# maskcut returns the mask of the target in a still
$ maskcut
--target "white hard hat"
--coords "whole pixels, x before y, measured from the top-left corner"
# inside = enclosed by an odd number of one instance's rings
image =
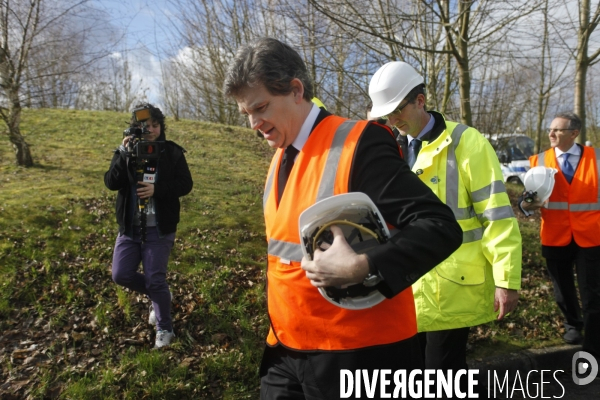
[[[369,87],[369,95],[373,104],[370,114],[372,118],[378,118],[389,114],[397,108],[397,107],[413,88],[424,83],[423,77],[411,66],[404,62],[398,61],[394,61],[385,64],[375,73],[371,79]]]
[[[540,166],[531,168],[525,175],[524,182],[525,190],[535,192],[542,202],[546,201],[550,196],[554,187],[555,181],[554,175],[559,171],[557,169]]]
[[[387,241],[391,235],[381,214],[373,202],[365,193],[353,192],[330,197],[320,201],[303,211],[299,218],[299,228],[303,254],[307,259],[312,260],[314,252],[323,241],[328,242],[327,236],[330,235],[330,226],[335,225],[342,229],[347,242],[358,253],[363,253],[371,248]],[[330,287],[318,289],[322,296],[333,304],[342,308],[358,310],[373,307],[386,298],[373,286],[366,286],[362,283],[344,287]]]

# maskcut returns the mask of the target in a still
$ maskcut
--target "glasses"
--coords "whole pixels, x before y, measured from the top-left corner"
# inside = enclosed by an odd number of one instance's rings
[[[383,117],[384,118],[389,120],[391,116],[395,115],[393,114],[398,114],[402,112],[402,111],[406,106],[410,104],[410,102],[408,102],[402,106],[398,106],[395,110],[388,114]]]
[[[564,128],[564,129],[553,128],[549,128],[548,131],[550,133],[554,132],[561,133],[565,131],[571,131],[575,129],[568,129]]]

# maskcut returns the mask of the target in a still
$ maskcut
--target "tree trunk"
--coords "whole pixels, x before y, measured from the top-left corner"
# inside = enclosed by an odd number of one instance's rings
[[[457,62],[459,73],[459,90],[461,102],[460,109],[462,123],[468,126],[473,126],[472,122],[471,99],[470,91],[471,89],[471,81],[469,51],[470,12],[473,1],[461,2],[459,6],[460,17],[461,21],[459,27],[459,33],[456,41],[456,45],[459,55]]]
[[[16,162],[18,166],[30,167],[33,166],[33,161],[29,145],[26,142],[20,133],[19,126],[9,129],[9,137],[15,151],[16,157]]]
[[[446,78],[444,84],[444,88],[442,104],[441,111],[444,116],[447,112],[447,108],[451,97],[451,79],[448,78],[452,76],[452,57],[450,53],[445,55],[445,65],[444,69]],[[446,43],[446,47],[449,51],[450,46]]]
[[[540,153],[541,151],[542,132],[543,128],[542,125],[544,120],[548,102],[547,92],[544,87],[544,83],[546,79],[546,65],[544,60],[546,60],[546,51],[548,43],[549,32],[548,9],[548,1],[546,0],[543,11],[544,21],[544,32],[541,47],[542,53],[541,51],[540,76],[540,80],[537,97],[537,110],[536,133],[535,147],[534,148],[535,153]],[[551,78],[547,81],[551,82]]]
[[[5,116],[3,113],[4,121],[7,126],[9,139],[13,146],[16,156],[16,162],[18,166],[30,167],[33,166],[33,160],[29,145],[21,134],[20,129],[21,105],[17,94],[12,92],[10,97],[12,98],[10,108]]]
[[[580,117],[582,124],[579,136],[576,139],[578,143],[585,143],[586,139],[586,106],[585,102],[586,82],[587,73],[589,62],[587,59],[587,45],[584,50],[580,48],[580,50],[577,55],[575,83],[574,98],[574,112]]]
[[[547,102],[544,95],[540,92],[537,99],[537,110],[536,133],[536,137],[534,149],[535,153],[541,153],[541,148],[542,134],[543,128],[542,126],[545,113],[544,102]]]
[[[459,78],[459,90],[461,102],[460,106],[461,120],[462,123],[468,126],[472,126],[472,114],[470,101],[471,97],[470,94],[471,84],[469,67],[468,58],[464,58],[458,62]]]
[[[600,54],[600,49],[596,49],[592,54],[588,54],[590,39],[591,36],[600,22],[600,4],[596,4],[595,9],[592,16],[590,0],[579,0],[579,22],[578,39],[576,55],[576,71],[574,101],[574,112],[580,117],[582,125],[577,141],[584,144],[587,138],[586,128],[587,124],[586,119],[586,81],[588,68],[593,64]]]

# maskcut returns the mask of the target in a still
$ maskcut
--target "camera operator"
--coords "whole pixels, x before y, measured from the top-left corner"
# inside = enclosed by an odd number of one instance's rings
[[[172,297],[166,279],[168,261],[174,242],[177,227],[180,217],[180,206],[179,197],[189,194],[193,185],[191,174],[184,154],[185,150],[174,142],[165,140],[165,117],[159,108],[147,103],[136,106],[132,117],[131,126],[118,149],[114,153],[109,170],[104,174],[104,183],[109,190],[118,190],[116,205],[116,217],[119,228],[113,255],[112,276],[115,283],[148,296],[152,302],[149,323],[156,324],[157,331],[155,343],[156,348],[169,345],[174,336],[171,314],[171,305]],[[139,110],[149,113],[147,120],[139,121],[135,113]],[[154,150],[156,154],[144,153],[147,149]],[[138,272],[140,261],[143,267],[143,273]],[[140,137],[129,134],[136,131]],[[137,146],[146,150],[140,152]]]

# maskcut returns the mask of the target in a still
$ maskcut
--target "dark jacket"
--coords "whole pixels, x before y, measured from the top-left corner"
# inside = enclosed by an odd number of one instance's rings
[[[416,281],[459,248],[462,242],[462,230],[451,209],[440,200],[409,168],[407,163],[398,156],[399,151],[397,143],[389,133],[389,129],[373,122],[360,137],[352,163],[348,192],[364,192],[372,199],[386,221],[399,230],[386,244],[375,247],[366,252],[370,264],[384,279],[377,288],[384,296],[390,298],[411,286]],[[325,111],[321,111],[312,129],[329,114]]]
[[[157,165],[157,172],[154,184],[154,195],[156,211],[156,220],[158,231],[162,236],[176,231],[177,225],[180,219],[180,206],[179,197],[186,195],[191,191],[193,183],[190,171],[184,154],[185,150],[172,141],[165,141]],[[116,205],[116,217],[120,234],[132,233],[132,216],[126,214],[129,208],[130,192],[136,181],[136,177],[131,160],[123,149],[119,148],[114,153],[109,170],[104,174],[104,183],[109,190],[118,190]]]

